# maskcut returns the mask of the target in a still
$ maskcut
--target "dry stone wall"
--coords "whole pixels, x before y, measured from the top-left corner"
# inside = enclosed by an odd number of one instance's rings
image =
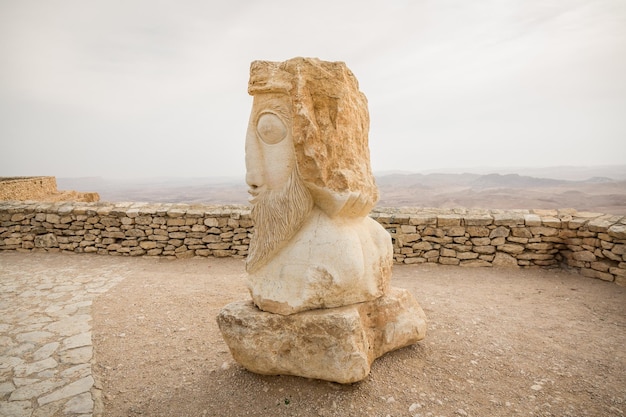
[[[370,214],[391,234],[394,247],[394,262],[407,264],[428,262],[469,267],[567,267],[576,269],[586,276],[626,285],[626,217],[568,210],[489,210],[392,208],[376,210]],[[242,258],[246,256],[253,227],[247,206],[227,206],[132,203],[54,203],[2,201],[0,205],[0,250],[88,252],[109,255],[179,257],[205,256]]]
[[[47,177],[0,177],[0,200],[12,200],[25,201],[30,200],[37,201],[58,202],[62,201],[75,202],[95,202],[100,200],[99,193],[91,192],[61,191],[57,189],[56,177],[50,176]]]
[[[39,199],[47,195],[53,194],[57,192],[57,187],[56,178],[52,176],[46,177],[4,177],[0,178],[0,200],[18,200]]]

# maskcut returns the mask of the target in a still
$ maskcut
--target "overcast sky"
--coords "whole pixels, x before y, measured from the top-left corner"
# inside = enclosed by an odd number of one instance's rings
[[[344,61],[354,73],[369,101],[371,122],[370,143],[373,169],[378,172],[392,170],[419,171],[446,168],[624,164],[626,160],[626,0],[389,0],[243,1],[183,0],[173,1],[141,0],[0,0],[0,176],[52,175],[59,177],[102,176],[107,178],[244,176],[244,138],[252,99],[246,94],[250,62],[259,59],[280,61],[298,56]]]

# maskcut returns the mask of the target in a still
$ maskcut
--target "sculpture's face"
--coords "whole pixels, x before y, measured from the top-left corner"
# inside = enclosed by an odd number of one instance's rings
[[[255,231],[250,243],[247,266],[249,271],[253,271],[268,261],[299,229],[313,207],[313,200],[298,173],[292,134],[291,100],[287,95],[267,93],[255,96],[246,138],[246,181],[249,187],[250,201],[253,205],[251,215],[255,223]]]
[[[246,137],[246,181],[249,187],[250,201],[254,205],[265,192],[280,190],[287,182],[295,167],[296,161],[293,144],[291,122],[291,105],[289,97],[285,95],[268,93],[254,96],[253,105]]]

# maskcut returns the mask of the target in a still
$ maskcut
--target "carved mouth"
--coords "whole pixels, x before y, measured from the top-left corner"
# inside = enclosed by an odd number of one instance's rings
[[[259,198],[260,194],[259,190],[249,189],[247,193],[251,195],[248,198],[248,202],[254,205]]]

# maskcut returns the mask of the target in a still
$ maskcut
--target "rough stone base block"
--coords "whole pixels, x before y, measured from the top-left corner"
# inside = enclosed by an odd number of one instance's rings
[[[369,374],[371,363],[377,358],[390,351],[413,344],[425,337],[426,329],[425,314],[410,292],[404,289],[392,288],[387,294],[373,301],[335,308],[312,310],[285,316],[261,311],[250,301],[235,302],[224,307],[218,316],[217,321],[223,336],[235,360],[252,372],[269,375],[293,375],[344,383],[352,383],[363,379]]]

